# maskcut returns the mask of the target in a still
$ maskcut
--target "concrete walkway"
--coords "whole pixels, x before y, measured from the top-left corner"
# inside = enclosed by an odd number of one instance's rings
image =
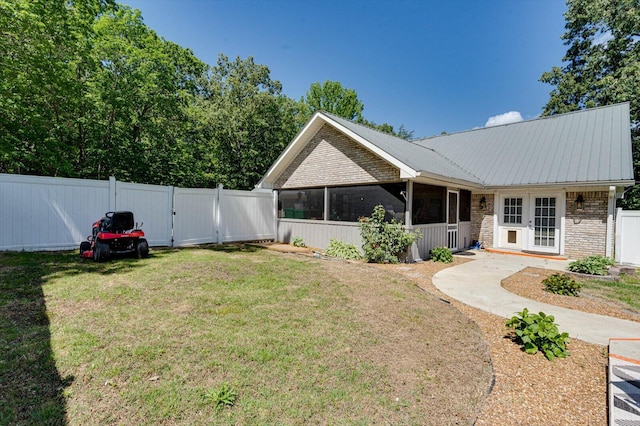
[[[527,267],[533,267],[563,271],[569,262],[560,260],[552,260],[512,255],[488,253],[480,251],[474,253],[473,261],[440,271],[431,279],[435,286],[445,294],[463,303],[506,318],[510,318],[525,307],[531,312],[536,313],[541,311],[555,317],[555,321],[561,332],[568,332],[570,337],[597,344],[607,346],[610,338],[640,338],[640,323],[595,314],[591,314],[539,302],[521,297],[502,288],[501,280]]]

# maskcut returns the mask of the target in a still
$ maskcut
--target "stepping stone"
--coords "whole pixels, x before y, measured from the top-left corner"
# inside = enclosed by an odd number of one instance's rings
[[[640,425],[640,338],[634,339],[620,339],[612,338],[609,342],[609,376],[608,392],[609,398],[609,425],[630,426]]]

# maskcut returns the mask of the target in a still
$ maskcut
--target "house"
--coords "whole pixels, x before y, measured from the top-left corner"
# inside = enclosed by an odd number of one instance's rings
[[[274,163],[257,185],[259,189],[275,189],[278,193],[278,241],[289,242],[292,237],[302,237],[308,246],[325,248],[332,238],[361,245],[357,219],[370,215],[375,205],[382,204],[390,217],[402,221],[408,229],[420,231],[424,235],[412,250],[413,257],[426,258],[433,247],[446,246],[455,251],[466,248],[475,240],[483,242],[485,247],[560,255],[575,259],[594,254],[613,256],[616,199],[622,197],[625,188],[634,184],[631,144],[629,104],[624,103],[527,121],[408,141],[366,127],[325,112],[317,112]]]

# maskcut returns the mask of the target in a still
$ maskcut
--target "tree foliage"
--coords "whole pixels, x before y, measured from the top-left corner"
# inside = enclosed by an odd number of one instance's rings
[[[279,81],[271,79],[268,67],[254,63],[253,58],[229,60],[225,55],[220,55],[205,86],[206,97],[200,99],[197,114],[202,115],[199,120],[203,166],[208,171],[210,180],[237,189],[249,189],[253,187],[297,132],[296,119],[296,103],[282,94],[282,87]]]
[[[300,126],[304,125],[316,111],[325,111],[354,122],[365,125],[380,131],[386,133],[406,139],[410,139],[413,135],[413,131],[409,131],[402,124],[396,132],[392,125],[385,123],[379,124],[366,120],[363,116],[364,105],[362,101],[358,99],[357,94],[355,90],[343,87],[340,82],[327,80],[323,83],[316,82],[312,83],[305,96],[300,101],[298,120]]]
[[[640,3],[636,0],[568,0],[568,9],[565,14],[566,30],[562,37],[568,48],[561,67],[554,67],[549,71],[542,74],[541,81],[555,86],[542,114],[548,115],[622,102],[629,101],[631,106],[631,112],[634,159],[634,168],[636,176],[640,176]],[[636,187],[628,193],[622,204],[625,208],[640,208],[640,191]]]
[[[201,61],[190,51],[160,37],[145,24],[139,11],[107,0],[0,0],[0,155],[0,172],[104,179],[110,175],[136,182],[190,186],[214,186],[220,183],[236,189],[251,189],[298,130],[296,121],[299,105],[282,94],[281,84],[270,78],[268,67],[254,63],[252,58],[231,60],[222,54],[213,68]]]
[[[364,104],[358,99],[357,94],[354,89],[343,88],[340,82],[327,80],[323,83],[315,82],[310,85],[310,87],[302,101],[307,110],[305,116],[308,120],[315,111],[325,111],[347,119],[347,120],[358,121],[362,120],[362,112],[364,108]]]
[[[386,132],[411,137],[402,126],[397,134],[392,126],[369,123],[362,116],[363,105],[353,90],[344,88],[337,82],[313,83],[304,102],[297,102],[283,95],[281,82],[271,78],[269,67],[255,63],[252,57],[230,59],[222,53],[213,67],[202,62],[189,50],[162,38],[146,25],[139,11],[111,0],[0,0],[0,173],[10,173],[102,179],[112,176],[124,181],[170,185],[212,187],[221,184],[234,189],[251,189],[315,110],[320,109],[370,125]]]

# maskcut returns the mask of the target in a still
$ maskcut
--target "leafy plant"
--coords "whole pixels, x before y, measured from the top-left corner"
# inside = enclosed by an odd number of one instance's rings
[[[612,259],[599,255],[593,255],[582,259],[571,262],[567,268],[571,272],[581,273],[595,275],[607,275],[608,267],[616,264]]]
[[[515,330],[515,341],[523,346],[524,351],[529,354],[535,354],[540,350],[548,360],[552,360],[556,358],[564,358],[569,354],[566,349],[566,345],[569,341],[569,336],[567,332],[560,333],[552,315],[547,315],[543,312],[536,314],[529,314],[528,309],[524,307],[523,311],[518,313],[506,322],[506,326]]]
[[[412,244],[423,235],[416,232],[407,232],[402,224],[393,218],[390,222],[384,222],[385,214],[385,208],[381,205],[376,205],[370,217],[363,217],[359,219],[359,226],[362,238],[364,242],[362,247],[364,251],[364,256],[367,261],[371,263],[399,263],[398,255],[403,252]]]
[[[431,249],[429,254],[430,254],[431,259],[435,262],[451,263],[453,261],[453,257],[452,252],[449,248],[445,247],[436,247]]]
[[[294,237],[291,244],[297,247],[306,247],[306,246],[302,237]]]
[[[545,287],[546,291],[556,294],[572,296],[578,296],[581,289],[581,285],[568,275],[559,273],[554,273],[542,281]]]
[[[233,406],[237,398],[238,394],[227,382],[223,382],[217,389],[211,389],[205,394],[205,398],[210,401],[214,403],[216,410],[220,410],[226,406]]]
[[[327,248],[326,253],[328,256],[337,257],[350,260],[357,260],[362,259],[362,255],[358,249],[355,245],[343,242],[335,239],[331,239]]]

